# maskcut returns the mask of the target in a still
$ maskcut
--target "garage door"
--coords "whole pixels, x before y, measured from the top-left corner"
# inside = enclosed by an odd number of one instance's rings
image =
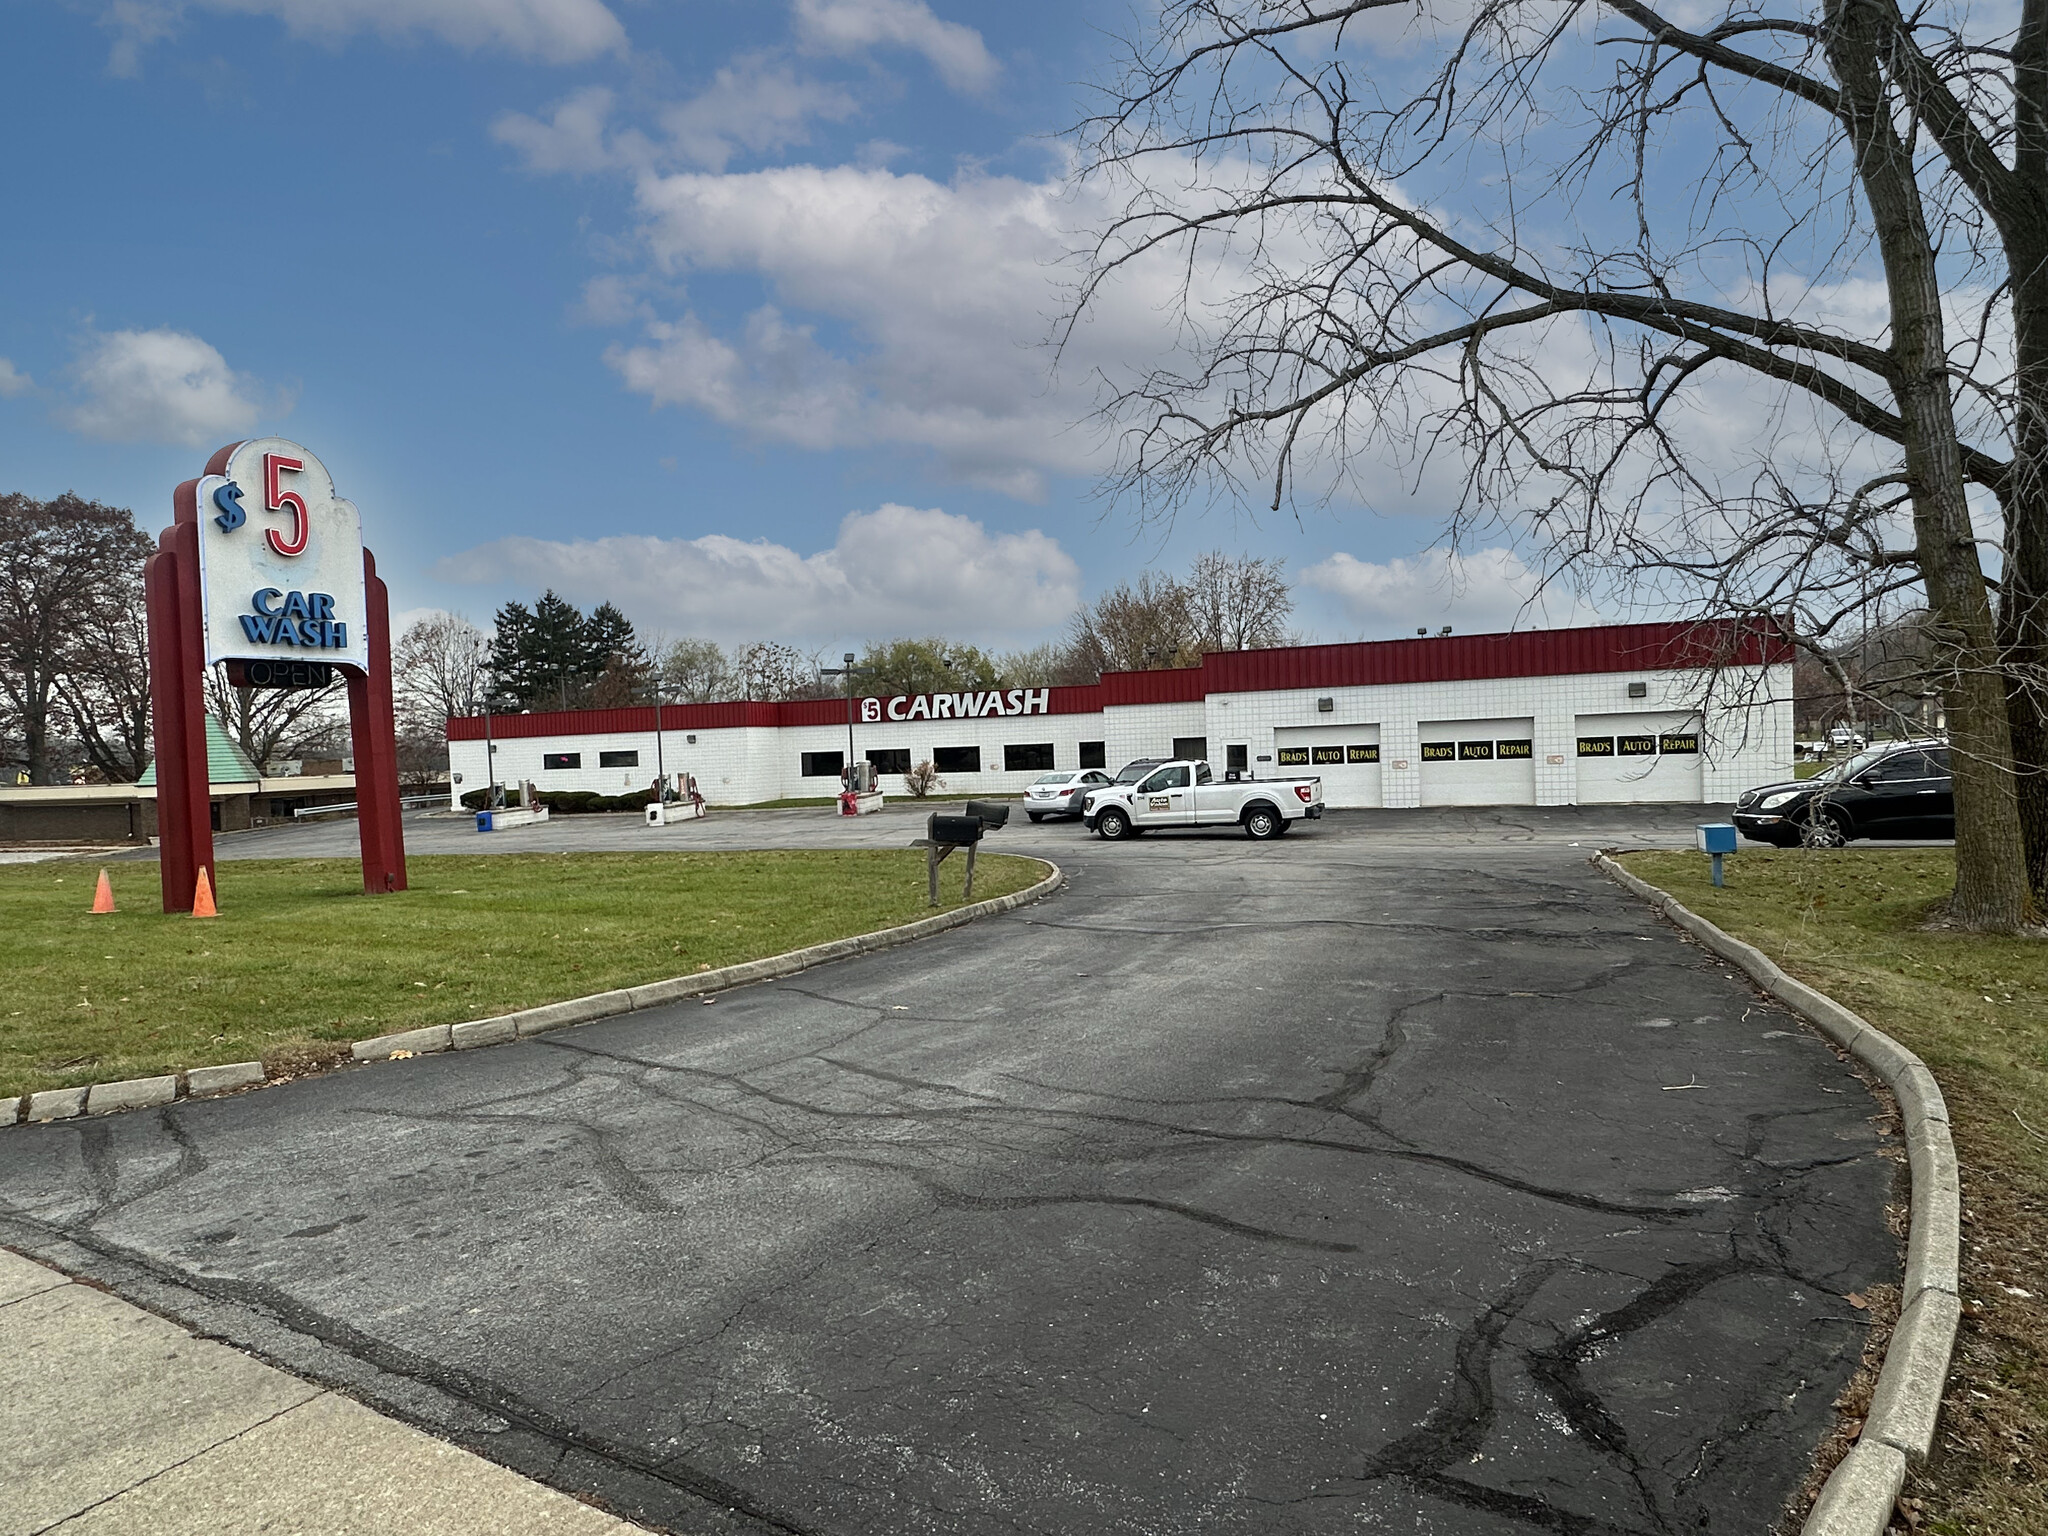
[[[1701,742],[1697,716],[1684,712],[1660,711],[1577,716],[1576,726],[1577,802],[1583,804],[1614,803],[1699,803],[1704,799]]]
[[[1322,778],[1325,804],[1331,807],[1377,807],[1382,806],[1379,725],[1339,725],[1281,728],[1275,730],[1276,768],[1283,775],[1309,774]]]
[[[1420,722],[1420,802],[1423,806],[1534,804],[1533,718],[1506,719]]]

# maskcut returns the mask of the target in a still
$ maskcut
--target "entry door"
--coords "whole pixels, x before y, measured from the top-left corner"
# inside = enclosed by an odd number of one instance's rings
[[[1162,767],[1142,782],[1133,796],[1136,824],[1142,827],[1192,825],[1195,818],[1190,769],[1184,764]]]

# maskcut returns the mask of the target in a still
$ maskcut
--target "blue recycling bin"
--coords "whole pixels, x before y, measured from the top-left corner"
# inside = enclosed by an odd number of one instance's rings
[[[492,816],[489,810],[477,812],[476,821],[476,830],[481,833],[493,831]]]

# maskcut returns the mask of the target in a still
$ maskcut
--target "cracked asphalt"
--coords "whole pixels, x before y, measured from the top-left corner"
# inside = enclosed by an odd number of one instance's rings
[[[1072,883],[1049,901],[933,939],[761,986],[486,1050],[368,1066],[227,1099],[4,1133],[0,1239],[644,1523],[686,1532],[1754,1533],[1768,1529],[1803,1474],[1865,1338],[1847,1294],[1897,1275],[1883,1211],[1898,1168],[1868,1091],[1827,1045],[1585,863],[1597,841],[1675,839],[1698,812],[1340,813],[1270,845],[1218,833],[1100,845],[1071,827],[1009,828],[991,846],[1055,857]],[[722,815],[700,843],[904,837],[909,818],[810,822]],[[234,846],[310,852],[331,829],[296,829]],[[601,847],[623,827],[565,828]]]

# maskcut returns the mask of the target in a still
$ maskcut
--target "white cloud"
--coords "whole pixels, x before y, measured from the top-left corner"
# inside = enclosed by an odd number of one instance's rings
[[[630,388],[656,402],[700,409],[763,440],[817,449],[907,444],[932,450],[960,478],[1026,496],[1040,494],[1042,472],[1089,473],[1102,467],[1101,446],[1090,432],[1072,428],[1090,401],[1056,389],[1045,339],[1062,305],[1068,228],[1078,220],[1060,181],[962,175],[949,184],[875,167],[795,165],[733,175],[644,175],[638,188],[642,240],[659,272],[672,278],[707,271],[760,277],[771,297],[732,334],[720,334],[698,316],[650,321],[639,344],[613,346],[607,358]],[[1158,356],[1172,341],[1166,304],[1172,270],[1140,264],[1114,286],[1068,352],[1066,373],[1086,380],[1096,366]]]
[[[204,446],[252,426],[266,410],[254,381],[231,370],[220,352],[197,336],[164,328],[146,331],[127,330],[94,334],[72,372],[79,398],[59,415],[68,427],[87,436],[114,441],[155,441]]]
[[[833,547],[807,556],[783,545],[712,534],[690,540],[628,535],[565,542],[519,537],[499,540],[439,561],[435,574],[446,581],[554,588],[580,604],[612,599],[643,628],[745,641],[768,637],[808,640],[936,631],[987,641],[1039,636],[1064,622],[1080,602],[1080,569],[1053,538],[1039,531],[991,534],[979,521],[941,511],[888,504],[844,518]]]
[[[923,0],[794,0],[798,40],[810,50],[844,57],[856,56],[878,46],[895,46],[922,54],[951,89],[977,92],[992,83],[998,68],[976,29],[937,18]]]
[[[1432,633],[1446,623],[1463,632],[1491,632],[1529,626],[1600,622],[1600,616],[1567,591],[1540,592],[1540,575],[1509,548],[1491,547],[1463,555],[1440,550],[1377,564],[1340,552],[1300,571],[1301,586],[1328,595],[1349,623],[1370,638],[1394,637],[1427,626]]]
[[[602,0],[114,0],[102,14],[101,24],[116,34],[110,67],[115,74],[134,74],[145,47],[172,34],[189,4],[225,13],[274,17],[295,35],[334,42],[367,30],[395,40],[426,34],[464,49],[496,49],[548,63],[569,63],[628,50],[625,30]]]
[[[17,370],[10,360],[0,356],[0,398],[10,398],[26,393],[33,385],[33,381],[28,375]]]
[[[611,168],[618,163],[614,147],[606,141],[606,125],[615,100],[612,91],[602,87],[592,87],[576,92],[555,105],[552,117],[545,122],[522,113],[506,112],[491,124],[492,137],[520,152],[528,169],[538,173],[586,173]]]

